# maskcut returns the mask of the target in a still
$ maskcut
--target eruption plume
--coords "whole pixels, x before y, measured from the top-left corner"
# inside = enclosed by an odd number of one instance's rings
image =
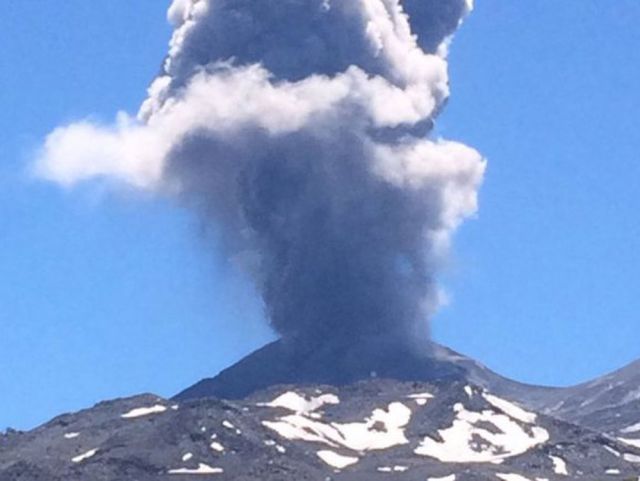
[[[379,338],[392,339],[405,344],[428,336],[427,319],[439,303],[436,276],[454,229],[474,212],[486,163],[476,151],[462,144],[428,137],[449,94],[446,55],[451,36],[471,7],[470,0],[174,0],[167,14],[175,29],[161,73],[152,84],[136,118],[123,113],[109,127],[82,121],[56,129],[48,136],[36,165],[39,175],[68,186],[90,178],[109,176],[139,188],[175,197],[196,210],[221,233],[223,249],[245,267],[261,293],[271,325],[286,340],[307,345]]]

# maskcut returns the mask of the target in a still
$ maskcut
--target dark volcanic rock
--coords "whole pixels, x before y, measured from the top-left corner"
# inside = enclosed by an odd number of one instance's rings
[[[640,361],[636,361],[623,368],[587,383],[582,384],[562,390],[562,394],[549,398],[545,404],[539,405],[538,409],[553,416],[602,432],[607,433],[610,437],[614,437],[631,446],[640,447]]]
[[[420,481],[440,479],[461,481],[563,479],[622,479],[640,475],[640,450],[575,425],[526,411],[469,383],[449,379],[430,383],[375,379],[339,387],[323,385],[275,386],[255,393],[243,400],[230,401],[208,398],[178,403],[148,395],[102,403],[87,411],[64,415],[30,432],[3,437],[0,446],[0,481],[115,481],[133,481],[210,479],[252,481],[342,480],[347,481],[395,480]]]
[[[620,408],[640,402],[640,360],[618,370],[586,383],[561,390],[561,395],[554,400],[550,399],[542,408],[547,412],[563,418],[580,421],[589,418],[592,414]],[[554,401],[558,401],[553,404],[548,404]]]
[[[418,481],[532,481],[574,479],[590,481],[640,479],[640,407],[637,363],[588,384],[562,389],[529,386],[506,379],[469,358],[433,343],[426,353],[407,352],[391,344],[364,344],[350,349],[335,347],[304,354],[279,341],[263,348],[212,379],[204,380],[169,401],[150,394],[106,402],[76,414],[65,414],[32,431],[0,433],[0,481],[150,481],[210,479],[249,481],[356,481],[395,480]]]
[[[279,340],[260,349],[211,379],[205,379],[177,395],[175,399],[179,400],[215,397],[238,399],[270,386],[282,384],[325,384],[339,386],[376,377],[382,377],[405,381],[446,379],[461,380],[465,378],[465,371],[453,363],[442,361],[426,353],[412,352],[392,344],[380,343],[371,343],[317,346],[312,350],[300,350],[295,346]]]
[[[449,380],[468,381],[496,393],[527,404],[532,401],[544,405],[549,396],[554,395],[560,390],[522,384],[500,376],[479,363],[438,344],[432,343],[424,350],[409,350],[391,343],[380,343],[370,342],[359,344],[347,343],[343,346],[328,345],[308,351],[300,351],[296,347],[279,340],[260,349],[214,377],[200,381],[177,395],[175,399],[180,400],[216,397],[231,399],[240,399],[254,392],[278,384],[324,384],[341,386],[375,377],[388,378],[404,381],[426,381]]]

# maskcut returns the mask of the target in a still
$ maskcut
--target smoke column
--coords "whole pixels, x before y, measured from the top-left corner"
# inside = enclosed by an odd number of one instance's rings
[[[306,345],[383,338],[405,343],[428,337],[428,317],[438,306],[437,274],[455,228],[474,212],[486,163],[476,151],[461,144],[428,136],[449,94],[446,57],[451,36],[473,5],[466,0],[174,0],[167,14],[175,29],[161,73],[149,87],[147,98],[135,119],[122,112],[112,126],[80,122],[55,129],[46,139],[36,165],[40,176],[68,186],[94,177],[110,177],[140,188],[177,198],[221,232],[223,249],[252,277],[263,299],[270,324],[285,340]]]

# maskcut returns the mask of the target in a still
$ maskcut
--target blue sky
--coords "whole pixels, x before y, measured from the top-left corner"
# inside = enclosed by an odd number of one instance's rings
[[[0,426],[31,427],[61,412],[82,408],[100,400],[147,391],[169,396],[200,378],[211,375],[272,338],[250,288],[237,279],[199,231],[197,221],[176,205],[123,190],[113,192],[92,184],[68,191],[29,178],[28,165],[45,134],[61,123],[87,117],[108,120],[120,109],[135,112],[165,53],[170,30],[165,20],[166,5],[156,0],[92,2],[69,0],[62,2],[18,2],[0,18],[0,40],[6,49],[0,60],[0,218],[0,347]],[[444,280],[452,301],[432,322],[434,338],[476,358],[505,375],[529,382],[562,385],[586,380],[640,357],[638,338],[640,291],[635,275],[640,265],[638,199],[640,137],[636,133],[640,99],[639,3],[634,0],[501,1],[478,0],[476,10],[456,38],[451,54],[452,98],[438,125],[438,133],[478,148],[490,160],[478,218],[461,228]]]

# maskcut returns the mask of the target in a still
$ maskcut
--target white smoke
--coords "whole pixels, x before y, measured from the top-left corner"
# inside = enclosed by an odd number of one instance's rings
[[[174,0],[167,15],[175,28],[161,74],[150,86],[147,97],[136,117],[121,112],[112,126],[83,121],[55,129],[46,139],[35,167],[40,176],[67,186],[98,177],[114,178],[136,187],[178,197],[198,207],[207,220],[221,226],[231,255],[249,251],[257,253],[258,263],[253,270],[273,324],[283,335],[300,336],[336,329],[356,333],[415,332],[426,315],[435,308],[438,290],[432,282],[456,226],[477,211],[477,194],[486,166],[478,152],[462,144],[428,137],[434,120],[449,95],[446,55],[452,33],[472,6],[465,0],[205,0]],[[329,288],[327,276],[341,284],[326,301],[315,299]],[[348,318],[352,329],[339,327],[327,317]],[[362,320],[382,310],[381,320]],[[311,225],[321,223],[321,235]],[[411,21],[411,8],[420,21]]]

